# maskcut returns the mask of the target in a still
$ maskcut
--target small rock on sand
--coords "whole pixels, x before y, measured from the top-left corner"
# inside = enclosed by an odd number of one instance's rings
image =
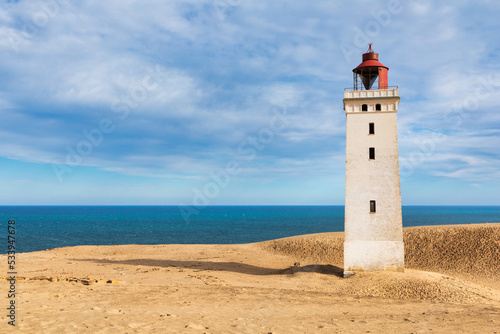
[[[187,325],[184,327],[192,329],[201,330],[208,329],[205,326],[198,324],[191,323]]]

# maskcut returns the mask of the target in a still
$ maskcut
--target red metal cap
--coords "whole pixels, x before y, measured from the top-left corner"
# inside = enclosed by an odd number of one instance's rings
[[[358,78],[366,90],[370,90],[378,77],[378,89],[388,89],[388,67],[382,64],[378,60],[378,53],[375,53],[372,49],[372,45],[370,42],[368,51],[362,55],[363,62],[357,67],[353,69],[354,75],[354,90],[363,87],[359,85]]]
[[[365,67],[383,67],[388,69],[388,67],[387,67],[378,61],[378,53],[375,53],[372,49],[371,44],[370,42],[368,51],[362,55],[362,59],[363,61],[359,66],[354,69],[353,68],[353,72],[358,72],[355,70]]]
[[[378,53],[372,52],[374,51],[370,51],[368,52],[363,54],[362,56],[362,60],[365,61],[370,60],[374,60],[378,61]],[[371,50],[371,46],[370,44],[370,49],[368,50]]]

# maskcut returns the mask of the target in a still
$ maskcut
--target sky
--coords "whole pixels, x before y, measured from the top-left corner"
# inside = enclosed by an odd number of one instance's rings
[[[162,1],[109,0],[105,1],[24,0],[0,2],[0,205],[185,205],[199,209],[207,205],[344,205],[345,167],[345,116],[342,103],[344,88],[352,87],[352,72],[371,42],[381,62],[389,68],[389,85],[399,87],[398,134],[403,205],[500,205],[500,44],[499,1],[485,1],[369,0],[347,1],[176,0]]]

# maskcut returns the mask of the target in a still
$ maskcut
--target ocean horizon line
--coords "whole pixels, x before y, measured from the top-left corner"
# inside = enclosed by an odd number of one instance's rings
[[[12,205],[2,204],[0,208],[5,207],[195,207],[201,210],[210,207],[344,207],[344,204],[227,204],[207,205],[199,208],[193,205],[184,205],[162,204],[10,204]],[[454,205],[450,204],[406,204],[401,207],[500,207],[500,204],[488,204],[484,205],[476,204],[458,204]]]
[[[200,208],[170,205],[34,205],[0,206],[0,229],[7,229],[8,220],[16,220],[16,246],[20,252],[33,251],[68,246],[96,244],[105,245],[130,244],[236,244],[257,242],[299,235],[329,232],[342,232],[344,228],[345,205],[212,205]],[[406,206],[402,205],[403,227],[487,223],[500,222],[500,206],[454,205],[435,205],[431,206],[419,205]]]

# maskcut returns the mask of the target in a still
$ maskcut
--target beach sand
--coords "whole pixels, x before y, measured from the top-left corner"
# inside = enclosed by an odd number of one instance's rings
[[[328,233],[300,236],[252,244],[236,245],[141,245],[67,247],[38,252],[17,254],[16,311],[16,331],[22,333],[318,333],[500,333],[500,224],[404,228],[406,272],[371,272],[359,273],[346,279],[342,278],[343,248],[343,233]],[[0,333],[12,332],[7,315],[9,283],[4,273],[0,282],[1,299]],[[6,268],[6,255],[1,255],[0,262]]]

